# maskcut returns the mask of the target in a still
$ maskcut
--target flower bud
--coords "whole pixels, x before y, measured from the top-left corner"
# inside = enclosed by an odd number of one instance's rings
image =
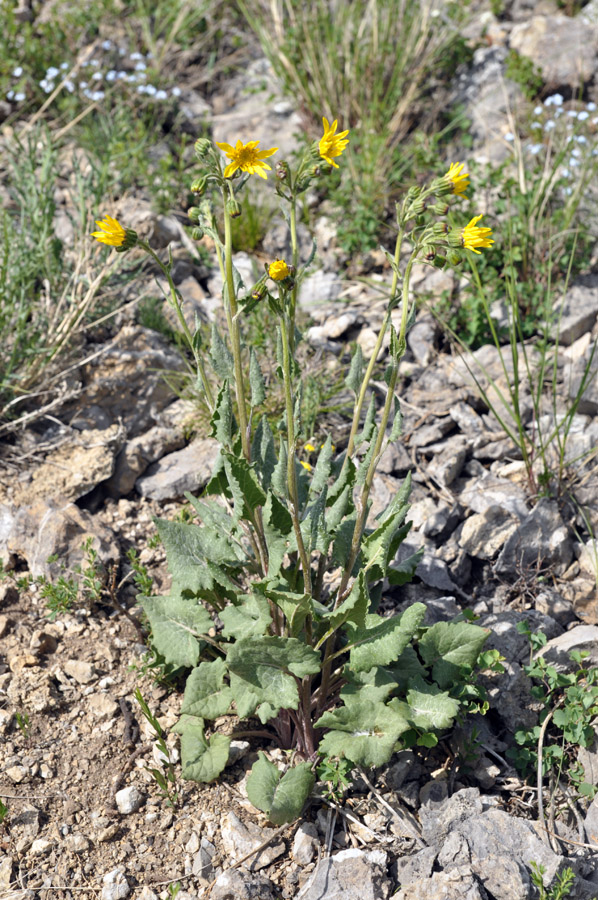
[[[194,193],[200,195],[204,193],[207,183],[207,176],[204,175],[196,179],[192,182],[190,190]]]
[[[427,244],[422,248],[423,256],[424,260],[431,261],[435,259],[436,253],[436,247],[431,244]]]
[[[420,195],[421,191],[421,187],[416,185],[410,187],[407,193],[406,199],[411,202],[415,200]]]
[[[209,139],[203,138],[199,138],[195,143],[194,148],[196,156],[200,159],[205,159],[209,155],[212,150],[212,143]]]
[[[433,233],[439,235],[443,235],[448,233],[448,227],[447,223],[434,223],[432,229]]]
[[[287,161],[281,160],[283,161],[278,162],[275,169],[276,178],[283,182],[288,181],[289,171],[289,167]]]
[[[115,246],[114,249],[118,252],[124,252],[130,249],[136,245],[138,241],[138,236],[137,232],[129,228],[125,228],[125,236],[122,242],[119,246]]]
[[[266,291],[265,285],[261,284],[254,289],[251,294],[251,298],[255,300],[260,300],[266,295]]]
[[[447,259],[448,263],[452,266],[459,266],[462,262],[462,258],[460,254],[454,250],[449,250],[447,253]]]
[[[192,222],[198,223],[201,215],[201,210],[197,207],[194,206],[189,208],[187,214],[189,218]]]
[[[433,262],[434,267],[439,269],[443,269],[446,265],[447,261],[445,257],[440,255],[435,255]]]
[[[433,212],[440,216],[444,216],[448,214],[450,208],[449,204],[441,202],[437,202],[432,208]]]
[[[239,202],[233,197],[228,200],[226,204],[226,210],[228,214],[231,218],[238,218],[241,214],[241,208]]]
[[[204,235],[204,231],[200,226],[195,226],[191,231],[191,235],[192,239],[198,241],[202,239]]]
[[[410,216],[421,216],[424,212],[426,208],[426,204],[425,200],[420,199],[416,199],[410,206],[409,211]]]

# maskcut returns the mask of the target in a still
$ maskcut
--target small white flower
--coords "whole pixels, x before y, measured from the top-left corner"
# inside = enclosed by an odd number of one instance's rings
[[[60,66],[60,70],[65,71],[69,69],[70,68],[70,64],[66,61],[64,61]]]
[[[561,176],[564,178],[569,178],[571,173],[570,172],[568,169],[564,168],[561,171]]]
[[[141,53],[137,52],[133,52],[130,56],[130,60],[132,61],[141,60],[143,59],[143,55]]]
[[[576,141],[581,144],[587,144],[587,138],[583,135],[577,135],[575,138]]]
[[[75,85],[70,79],[66,79],[64,83],[64,87],[69,93],[73,93],[75,89]]]
[[[82,81],[80,82],[79,83],[79,87],[83,92],[88,87],[88,83],[86,81]]]
[[[158,90],[155,95],[155,99],[158,100],[163,100],[167,99],[168,96],[166,91],[162,90]]]
[[[46,74],[46,78],[50,80],[57,78],[55,77],[59,75],[59,69],[55,67],[52,66],[47,69]]]
[[[127,81],[130,83],[137,83],[138,79],[138,75],[134,73],[131,73],[126,76]]]
[[[576,147],[571,150],[571,156],[577,159],[579,159],[580,158],[582,154],[580,149]]]
[[[555,127],[555,123],[553,120],[549,119],[544,124],[544,130],[546,131],[550,131],[554,129]]]
[[[568,186],[567,186],[563,188],[563,193],[568,196],[572,194],[572,188]]]
[[[117,78],[117,73],[115,70],[111,70],[106,73],[106,81],[112,83],[110,82],[114,82]]]
[[[15,98],[15,92],[11,90],[9,90],[6,95],[7,100],[11,100]]]
[[[512,142],[515,140],[514,136],[511,132],[507,132],[504,136],[505,141]]]
[[[19,78],[21,77],[23,73],[23,68],[20,66],[18,66],[13,70],[12,75],[15,78]]]
[[[577,117],[579,121],[584,121],[589,118],[589,113],[585,111],[580,111]]]
[[[157,92],[157,89],[152,85],[150,84],[145,86],[145,93],[149,96],[155,96]]]
[[[101,46],[104,50],[108,50],[112,49],[113,46],[112,41],[107,39],[103,41]]]
[[[586,104],[586,109],[591,112],[595,111],[597,107],[595,102],[591,101]]]
[[[575,110],[571,109],[567,111],[567,115],[571,118],[577,118],[578,116],[578,112]]]
[[[173,97],[180,97],[182,92],[180,88],[176,86],[171,91]]]
[[[544,104],[546,106],[554,106],[559,107],[563,105],[564,99],[562,95],[557,93],[552,95],[545,99]]]
[[[534,108],[533,113],[538,116],[542,114],[543,110],[543,106],[539,105]]]
[[[102,73],[98,71],[92,74],[91,79],[94,80],[102,80],[103,78],[103,73]]]
[[[136,63],[135,68],[136,71],[145,71],[147,67],[145,62],[144,61],[140,61]]]
[[[103,99],[105,95],[104,91],[99,90],[99,91],[92,92],[91,99],[95,102],[97,102]]]
[[[574,168],[579,166],[580,164],[579,160],[574,157],[571,157],[568,162],[569,165]]]
[[[532,128],[538,128],[538,129],[542,128],[542,123],[538,121],[534,121],[531,125]]]
[[[19,92],[14,95],[14,98],[15,102],[23,102],[25,99],[25,94],[21,92]]]
[[[537,143],[529,145],[529,150],[530,154],[535,155],[537,155],[543,148],[543,144]]]

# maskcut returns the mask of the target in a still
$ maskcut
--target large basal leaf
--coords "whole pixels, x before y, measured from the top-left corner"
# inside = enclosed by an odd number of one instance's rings
[[[242,639],[254,635],[264,635],[271,623],[271,617],[269,605],[266,598],[253,594],[243,598],[241,604],[237,606],[228,606],[219,614],[224,625],[223,634],[226,638]]]
[[[258,761],[254,764],[247,780],[247,792],[250,802],[258,809],[266,813],[273,824],[280,825],[293,821],[301,814],[304,804],[313,788],[315,781],[311,766],[308,762],[304,762],[288,770],[282,777],[277,767],[260,752]]]
[[[140,603],[149,620],[152,632],[152,644],[165,659],[168,664],[178,667],[195,667],[199,660],[201,635],[206,634],[213,625],[212,619],[206,609],[194,600],[165,596],[163,597],[141,598]]]
[[[387,571],[386,576],[391,585],[401,586],[411,581],[424,554],[424,547],[422,546],[415,552],[398,564],[391,564]]]
[[[368,670],[377,665],[385,665],[396,662],[413,637],[425,616],[425,605],[417,602],[407,609],[401,617],[382,618],[376,615],[368,615],[365,628],[353,628],[348,626],[350,642],[353,646],[350,652],[350,665],[355,671]]]
[[[229,686],[224,681],[227,671],[225,662],[220,658],[210,662],[203,662],[191,672],[186,683],[181,713],[208,719],[214,719],[225,714],[229,711],[232,701],[232,693]]]
[[[233,595],[236,589],[221,565],[237,565],[239,550],[233,546],[225,533],[220,529],[158,519],[155,522],[166,551],[169,569],[172,575],[172,594],[175,595],[185,590],[196,593],[202,590],[212,590],[217,583]]]
[[[438,622],[427,630],[419,641],[418,649],[425,664],[432,667],[432,676],[441,688],[450,687],[458,677],[460,666],[474,667],[488,635],[487,631],[473,624],[461,622]]]
[[[410,719],[415,726],[424,730],[430,729],[441,730],[451,726],[459,708],[459,702],[449,696],[448,692],[443,692],[435,685],[424,682],[422,678],[418,678],[407,694],[407,701],[410,711]]]
[[[181,770],[184,778],[190,780],[203,783],[208,783],[214,781],[224,769],[228,761],[230,742],[230,738],[224,735],[216,733],[209,738],[205,737],[203,720],[187,715],[183,715],[173,730],[181,734]]]
[[[341,700],[348,706],[357,703],[369,702],[373,703],[384,702],[399,685],[390,669],[383,667],[375,667],[367,672],[352,672],[349,667],[345,667],[345,675],[348,679],[340,693]]]
[[[280,713],[281,709],[297,709],[299,704],[299,696],[296,682],[291,676],[281,675],[272,681],[262,678],[263,683],[251,682],[231,671],[230,676],[230,685],[239,718],[242,719],[257,715],[261,722],[265,724]]]
[[[324,714],[316,723],[316,727],[331,729],[320,742],[319,751],[322,755],[341,758],[345,757],[356,764],[369,768],[385,764],[390,758],[400,735],[410,728],[409,722],[400,712],[381,702],[377,703],[363,700]]]

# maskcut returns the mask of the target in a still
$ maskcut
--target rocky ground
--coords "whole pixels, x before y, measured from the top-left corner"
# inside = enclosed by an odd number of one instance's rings
[[[126,289],[121,310],[105,332],[87,335],[78,360],[58,389],[50,410],[32,409],[30,422],[16,432],[5,429],[0,475],[0,554],[7,568],[0,587],[0,798],[9,810],[0,829],[0,898],[169,898],[179,883],[178,900],[266,900],[270,898],[399,900],[523,900],[535,897],[529,863],[544,865],[546,884],[568,864],[577,876],[571,896],[589,900],[598,894],[598,800],[559,810],[551,839],[537,822],[536,788],[523,782],[505,756],[516,730],[534,724],[538,709],[522,667],[529,661],[529,642],[515,627],[524,620],[547,635],[546,659],[566,668],[569,650],[588,650],[590,665],[598,665],[597,558],[594,537],[598,531],[598,380],[590,380],[570,428],[562,491],[544,498],[532,492],[521,454],[480,394],[480,382],[494,406],[503,404],[511,357],[488,345],[464,357],[451,350],[431,311],[442,294],[459,289],[452,274],[422,267],[413,276],[414,289],[425,301],[409,338],[400,391],[404,420],[403,437],[384,455],[375,484],[373,514],[386,506],[409,470],[413,476],[412,532],[402,549],[406,555],[422,544],[425,552],[414,582],[384,597],[388,609],[424,600],[430,624],[471,608],[505,658],[505,672],[489,681],[490,713],[463,728],[427,754],[402,751],[384,770],[360,774],[342,801],[316,795],[301,821],[276,830],[248,802],[244,781],[258,748],[239,741],[223,778],[213,786],[177,781],[174,809],[168,804],[149,769],[164,770],[164,758],[134,696],[137,687],[167,733],[176,720],[182,699],[177,684],[155,679],[135,615],[136,586],[126,552],[135,548],[159,591],[169,584],[163,549],[156,541],[152,517],[184,515],[184,491],[199,491],[208,478],[217,447],[202,432],[194,404],[177,397],[162,373],[182,371],[181,355],[163,335],[139,324],[130,299],[152,289],[154,274],[144,269]],[[569,95],[583,65],[589,104],[598,99],[598,7],[591,2],[578,18],[567,18],[547,3],[535,11],[520,3],[504,21],[485,14],[489,47],[476,51],[473,69],[462,74],[454,90],[471,111],[477,159],[500,159],[509,125],[506,103],[517,100],[516,84],[497,94],[497,79],[511,45],[533,57],[548,86]],[[354,341],[371,350],[384,310],[383,286],[390,276],[382,254],[373,253],[350,278],[341,278],[333,221],[324,215],[315,222],[323,266],[303,282],[300,300],[311,364],[334,377]],[[290,149],[301,118],[275,85],[266,60],[256,59],[240,81],[209,103],[191,88],[184,97],[194,116],[201,108],[216,140],[230,140],[230,134],[273,134],[282,150]],[[567,289],[556,350],[556,395],[547,390],[542,425],[546,433],[574,398],[598,334],[598,275],[589,273]],[[214,265],[192,263],[185,233],[176,216],[156,216],[145,197],[128,197],[111,213],[147,235],[156,248],[172,247],[177,281],[192,322],[196,312],[208,323],[219,316],[219,284]],[[81,589],[72,609],[49,619],[45,586],[85,565],[81,547],[91,537],[106,576],[105,591],[96,603]],[[261,249],[265,259],[284,254],[288,236],[282,221],[273,221]],[[339,448],[347,432],[340,393],[338,410],[325,420]],[[586,780],[598,786],[598,748],[579,752]],[[536,429],[528,379],[519,382],[523,421]],[[239,252],[234,264],[252,280],[252,259]],[[166,739],[175,770],[179,752],[174,733]],[[559,53],[550,43],[558,31]]]

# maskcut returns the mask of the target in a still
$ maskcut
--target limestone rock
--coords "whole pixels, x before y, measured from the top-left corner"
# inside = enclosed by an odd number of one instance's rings
[[[158,426],[154,426],[147,432],[129,440],[116,458],[113,475],[105,482],[105,487],[110,496],[117,498],[129,494],[134,488],[136,480],[145,472],[150,465],[164,456],[182,448],[185,442],[182,430]]]
[[[303,895],[303,900],[333,900],[337,898],[344,900],[386,900],[391,894],[392,884],[386,873],[386,854],[379,850],[365,852],[359,849],[352,849],[343,851],[320,861],[315,877]]]
[[[198,438],[183,449],[167,455],[151,466],[143,476],[137,479],[135,486],[137,492],[146,497],[157,500],[174,499],[184,495],[185,491],[195,492],[205,485],[211,476],[219,448],[218,442],[210,438]]]
[[[573,557],[573,544],[567,528],[562,520],[558,506],[554,501],[543,498],[507,540],[495,564],[495,572],[500,576],[511,575],[518,572],[532,569],[539,564],[553,566],[562,572],[567,568]]]
[[[510,40],[510,47],[529,59],[541,69],[544,80],[551,88],[570,88],[575,92],[595,77],[598,58],[598,29],[590,24],[581,16],[572,17],[559,15],[549,16],[536,15],[527,20],[516,24],[511,31]]]

